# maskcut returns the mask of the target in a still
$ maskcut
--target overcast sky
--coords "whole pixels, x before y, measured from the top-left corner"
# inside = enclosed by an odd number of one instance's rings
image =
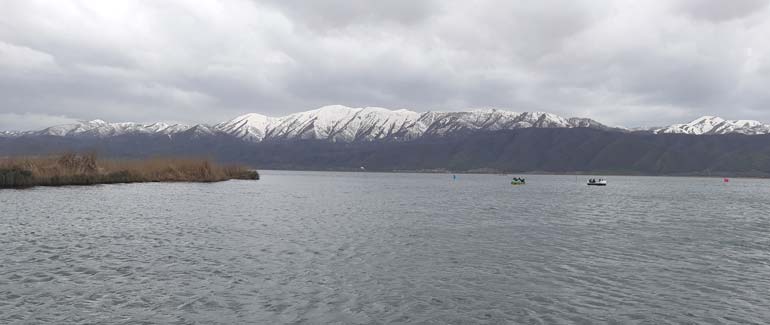
[[[429,110],[460,110],[471,107],[501,107],[519,111],[547,111],[566,116],[590,117],[614,126],[649,126],[688,121],[705,114],[734,119],[756,119],[770,123],[770,7],[767,0],[571,0],[429,1],[407,0],[367,1],[335,0],[232,0],[222,1],[194,0],[66,1],[0,0],[0,129],[34,129],[80,119],[104,119],[110,121],[220,122],[247,112],[278,116],[331,104]]]

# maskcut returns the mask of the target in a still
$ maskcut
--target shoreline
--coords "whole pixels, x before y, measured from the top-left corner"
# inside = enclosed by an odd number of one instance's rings
[[[756,179],[770,179],[770,175],[766,176],[750,175],[738,175],[731,173],[726,173],[722,175],[690,174],[652,174],[638,173],[604,172],[600,171],[594,172],[556,172],[538,171],[516,172],[467,171],[429,170],[368,170],[346,169],[274,169],[269,168],[260,170],[264,171],[280,171],[303,172],[333,172],[356,173],[385,173],[428,174],[447,174],[470,175],[496,175],[503,176],[526,175],[557,176],[582,176],[593,177],[606,176],[653,177],[668,177],[691,178],[712,178],[716,179],[727,178]]]

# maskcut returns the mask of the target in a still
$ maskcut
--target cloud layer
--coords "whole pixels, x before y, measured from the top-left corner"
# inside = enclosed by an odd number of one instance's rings
[[[767,0],[683,0],[659,1],[603,0],[485,1],[346,1],[342,0],[122,1],[58,1],[4,0],[0,24],[0,129],[29,129],[54,121],[100,118],[113,121],[218,122],[249,111],[278,116],[330,104],[435,110],[454,110],[484,106],[504,107],[519,111],[547,111],[567,116],[591,117],[607,123],[627,126],[660,125],[687,120],[703,115],[770,120],[770,7]]]

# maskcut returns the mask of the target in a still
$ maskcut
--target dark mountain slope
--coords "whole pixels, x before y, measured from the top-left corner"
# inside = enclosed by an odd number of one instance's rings
[[[532,128],[489,132],[470,132],[441,137],[425,137],[409,142],[386,141],[341,143],[313,140],[268,141],[259,143],[247,142],[231,136],[220,134],[207,135],[191,132],[172,137],[155,135],[126,135],[103,138],[81,138],[46,136],[11,138],[0,138],[0,156],[45,154],[73,150],[79,151],[94,150],[107,157],[136,158],[152,156],[186,156],[211,157],[223,162],[239,162],[265,169],[296,169],[351,170],[364,166],[369,170],[429,170],[521,172],[578,173],[611,173],[665,175],[723,175],[770,176],[770,135],[694,135],[627,133],[581,128],[563,128],[539,129]]]

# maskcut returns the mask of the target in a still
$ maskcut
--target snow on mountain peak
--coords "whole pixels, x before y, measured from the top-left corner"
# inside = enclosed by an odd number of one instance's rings
[[[55,126],[34,132],[25,132],[22,134],[62,136],[94,136],[101,137],[140,133],[147,134],[167,134],[179,132],[189,129],[189,126],[177,124],[156,123],[148,124],[143,124],[131,122],[113,123],[109,123],[99,119],[84,121],[76,123]]]
[[[728,134],[732,133],[756,135],[759,134],[770,134],[770,125],[766,125],[758,121],[752,120],[727,120],[720,117],[712,116],[703,116],[685,124],[674,124],[667,127],[652,130],[654,133],[687,134],[697,135],[718,134]]]
[[[266,138],[283,139],[291,138],[306,139],[313,139],[348,142],[359,140],[372,140],[386,137],[403,128],[418,118],[420,114],[406,110],[392,110],[376,107],[355,108],[339,105],[332,105],[309,111],[297,113],[282,117],[275,118],[275,122],[265,134]]]
[[[425,136],[445,136],[459,132],[509,130],[523,128],[588,128],[604,130],[614,129],[589,118],[567,118],[547,112],[526,112],[520,113],[498,108],[476,108],[466,111],[431,111],[420,113],[405,109],[392,110],[380,107],[350,107],[342,105],[330,105],[280,117],[272,117],[255,113],[244,114],[228,121],[213,125],[200,124],[195,126],[161,123],[144,124],[128,122],[120,123],[109,123],[102,120],[94,120],[50,127],[41,131],[27,132],[4,132],[0,135],[6,137],[28,135],[79,136],[106,137],[128,134],[156,134],[171,135],[184,132],[198,136],[218,134],[226,134],[246,141],[257,142],[268,140],[309,139],[339,142],[372,141],[379,140],[398,141],[414,139]],[[740,133],[745,134],[770,134],[770,126],[754,120],[728,120],[713,116],[704,116],[687,123],[652,129],[653,133],[710,134]]]
[[[34,133],[59,136],[90,136],[103,137],[127,134],[150,134],[159,133],[168,135],[184,132],[197,135],[223,133],[248,141],[256,142],[268,140],[295,139],[309,139],[344,142],[384,140],[393,140],[397,141],[415,139],[425,135],[442,136],[461,131],[487,130],[491,131],[535,127],[604,127],[597,122],[593,121],[566,119],[557,115],[543,112],[531,112],[519,113],[497,108],[478,108],[467,111],[451,112],[432,111],[420,113],[406,109],[393,110],[380,107],[361,107],[357,108],[340,105],[330,105],[311,110],[280,117],[271,117],[255,113],[244,114],[228,121],[211,126],[205,125],[188,126],[175,124],[157,123],[149,124],[129,123],[110,123],[100,120],[85,121],[78,123],[51,127]]]
[[[244,140],[257,141],[263,140],[268,129],[277,119],[260,114],[253,113],[243,115],[239,116],[229,121],[220,123],[214,126],[214,129],[233,135]]]

